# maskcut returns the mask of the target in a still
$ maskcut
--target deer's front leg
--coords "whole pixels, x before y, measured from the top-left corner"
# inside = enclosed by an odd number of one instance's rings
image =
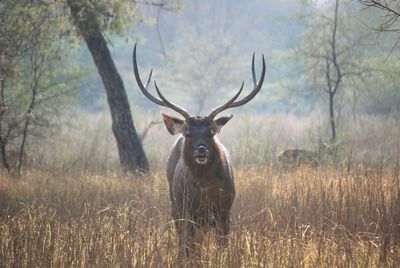
[[[221,215],[219,222],[217,226],[218,230],[217,231],[218,236],[217,238],[217,242],[219,247],[222,248],[226,247],[227,244],[229,239],[230,227],[230,212],[223,212]]]

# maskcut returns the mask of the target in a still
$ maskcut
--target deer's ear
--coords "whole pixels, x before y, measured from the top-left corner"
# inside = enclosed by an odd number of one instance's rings
[[[161,113],[163,118],[164,124],[165,124],[168,131],[171,135],[175,135],[181,133],[183,133],[184,127],[184,121],[180,119]]]
[[[214,121],[213,127],[215,132],[218,133],[219,133],[221,129],[228,121],[232,119],[233,115],[232,114],[229,116],[224,116],[219,118],[215,120]]]

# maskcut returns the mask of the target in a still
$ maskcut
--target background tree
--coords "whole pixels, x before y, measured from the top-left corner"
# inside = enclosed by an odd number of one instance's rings
[[[377,30],[381,31],[400,32],[400,25],[399,21],[400,13],[400,2],[396,0],[391,0],[387,1],[387,0],[382,1],[372,0],[359,0],[359,2],[365,6],[375,8],[384,12],[384,16],[380,17],[382,18],[379,26]]]
[[[71,1],[67,2],[70,8],[72,17],[80,33],[83,37],[88,47],[101,77],[107,94],[107,98],[110,109],[112,121],[112,128],[118,147],[121,165],[127,171],[134,172],[138,171],[146,173],[149,169],[148,161],[145,154],[139,137],[136,131],[132,118],[129,104],[123,82],[117,70],[109,50],[98,21],[101,20],[101,13],[95,13],[97,5],[87,1]]]
[[[338,0],[336,0],[332,6],[330,2],[313,9],[313,18],[307,25],[308,29],[304,35],[304,41],[303,45],[298,47],[298,51],[295,55],[304,55],[306,61],[304,71],[306,75],[306,80],[310,88],[321,92],[327,95],[328,99],[328,112],[331,136],[330,141],[335,141],[337,137],[337,124],[340,114],[341,109],[336,102],[340,92],[345,93],[345,88],[350,88],[354,90],[357,83],[362,82],[366,74],[370,73],[371,69],[368,65],[364,64],[365,48],[369,35],[364,32],[357,32],[353,31],[355,25],[350,19],[351,12],[348,11],[352,8],[349,3],[342,3],[340,6]],[[354,100],[357,101],[358,97],[358,93],[354,92]],[[332,16],[325,16],[327,11],[331,11]]]
[[[241,78],[237,71],[240,61],[238,58],[230,56],[237,53],[234,43],[231,39],[225,39],[224,42],[210,42],[209,36],[205,35],[199,36],[195,30],[191,29],[185,35],[184,40],[180,40],[173,44],[167,57],[165,65],[161,70],[159,77],[165,88],[171,88],[171,95],[176,94],[177,99],[184,97],[184,102],[192,104],[190,113],[197,114],[207,114],[210,108],[216,106],[239,87],[241,83],[235,83],[235,79]],[[249,53],[246,64],[251,62],[251,55]],[[187,94],[178,94],[184,90]],[[175,87],[168,86],[172,84]]]
[[[115,33],[121,33],[125,29],[129,22],[134,21],[137,16],[135,2],[127,1],[110,2],[101,0],[97,1],[68,0],[67,3],[70,9],[73,21],[86,43],[102,80],[107,95],[107,99],[110,109],[112,121],[112,129],[117,143],[121,165],[125,171],[135,172],[139,171],[145,173],[149,170],[149,164],[133,122],[130,107],[122,79],[114,63],[107,45],[107,42],[103,34],[103,30],[111,30]],[[158,3],[154,3],[140,2],[161,8],[170,8],[165,2]]]
[[[372,12],[372,16],[368,12],[366,17],[377,17],[379,18],[374,20],[367,19],[369,20],[365,23],[374,29],[379,32],[384,32],[389,33],[396,34],[400,32],[400,20],[399,22],[400,14],[400,2],[396,0],[391,0],[387,1],[387,0],[382,1],[370,0],[359,0],[360,4],[379,12]],[[400,37],[398,34],[395,40],[391,49],[391,54],[398,45],[400,41]]]
[[[79,69],[75,65],[72,71],[69,67],[69,59],[74,60],[73,53],[66,54],[62,52],[66,45],[62,42],[54,42],[59,36],[59,31],[63,23],[62,19],[55,21],[48,21],[51,11],[45,6],[35,7],[28,1],[23,0],[13,1],[6,0],[0,3],[0,126],[0,138],[1,160],[3,167],[9,172],[19,176],[26,156],[26,148],[29,137],[40,138],[41,129],[49,127],[50,118],[55,115],[74,89],[81,76]]]

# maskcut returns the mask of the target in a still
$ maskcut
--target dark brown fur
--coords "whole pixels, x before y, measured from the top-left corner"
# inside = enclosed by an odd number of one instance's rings
[[[209,227],[215,227],[217,231],[219,244],[225,246],[230,229],[230,212],[235,194],[232,167],[229,155],[225,148],[218,140],[216,136],[224,125],[230,120],[233,116],[224,116],[214,120],[217,115],[227,109],[244,105],[254,98],[262,88],[266,70],[265,59],[262,55],[262,69],[260,78],[257,84],[254,62],[255,54],[252,58],[252,74],[254,87],[249,94],[241,99],[237,100],[242,91],[244,85],[244,81],[237,93],[224,104],[214,108],[208,116],[197,116],[193,117],[183,108],[171,102],[162,93],[154,80],[154,85],[159,99],[148,92],[148,87],[152,75],[151,71],[145,85],[140,79],[136,56],[136,43],[133,52],[133,64],[135,78],[142,93],[151,101],[161,106],[168,107],[183,116],[185,120],[180,119],[163,114],[163,119],[169,133],[173,135],[179,134],[181,135],[173,146],[168,160],[167,175],[170,191],[170,196],[172,204],[172,215],[176,224],[176,228],[180,244],[188,250],[200,242],[201,233]]]
[[[193,133],[197,130],[197,136],[190,139],[180,136],[172,148],[167,167],[167,174],[170,190],[170,195],[172,203],[172,215],[176,223],[176,228],[179,239],[180,245],[189,249],[201,242],[201,233],[210,227],[215,227],[218,235],[218,243],[225,246],[230,229],[230,212],[235,194],[232,167],[228,153],[216,136],[207,137],[207,133],[213,128],[212,121],[208,123],[207,118],[198,117],[189,119],[185,121],[185,132],[189,127]],[[199,165],[194,161],[193,152],[193,144],[199,142],[198,139],[204,139],[200,142],[207,143],[209,154],[207,164],[203,165]]]

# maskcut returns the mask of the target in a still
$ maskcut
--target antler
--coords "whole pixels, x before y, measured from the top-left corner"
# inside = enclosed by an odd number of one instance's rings
[[[215,117],[216,115],[226,109],[241,106],[245,104],[254,98],[258,93],[262,87],[264,81],[266,68],[265,59],[263,54],[262,57],[262,71],[260,79],[257,85],[256,80],[255,65],[254,60],[255,62],[255,53],[253,53],[252,62],[252,75],[254,87],[252,91],[244,98],[240,100],[235,102],[236,98],[237,99],[241,92],[243,87],[243,82],[240,89],[236,95],[226,103],[225,104],[214,109],[212,111],[209,116],[211,118]]]
[[[260,79],[257,84],[255,69],[255,53],[253,53],[252,60],[252,75],[254,87],[252,91],[245,97],[239,101],[235,101],[241,93],[244,85],[243,81],[239,90],[229,101],[222,105],[216,108],[214,108],[208,117],[213,118],[219,113],[229,108],[238,107],[244,105],[255,97],[261,89],[264,81],[266,68],[265,59],[263,54],[262,57],[262,71]],[[168,107],[174,110],[182,115],[186,119],[191,117],[189,113],[183,108],[178,105],[171,102],[163,96],[157,85],[154,80],[154,83],[157,93],[160,98],[155,97],[149,93],[147,87],[151,80],[153,70],[151,69],[149,76],[145,85],[144,86],[140,78],[137,64],[136,55],[136,48],[137,44],[135,44],[133,52],[133,65],[135,78],[140,89],[145,96],[151,101],[161,106]]]
[[[210,118],[214,118],[217,114],[224,110],[229,108],[239,96],[242,91],[244,85],[244,81],[243,81],[241,86],[238,92],[227,102],[225,104],[213,109],[208,117]]]
[[[153,70],[151,69],[148,79],[145,85],[144,86],[140,78],[137,64],[136,55],[136,45],[138,44],[135,44],[133,52],[133,65],[135,78],[140,89],[143,94],[144,95],[151,101],[161,106],[168,107],[172,109],[180,114],[186,119],[192,116],[183,108],[178,105],[171,102],[166,99],[161,93],[158,87],[157,86],[156,82],[154,82],[158,96],[162,99],[155,97],[149,93],[147,87],[149,84],[151,79],[152,73]]]

